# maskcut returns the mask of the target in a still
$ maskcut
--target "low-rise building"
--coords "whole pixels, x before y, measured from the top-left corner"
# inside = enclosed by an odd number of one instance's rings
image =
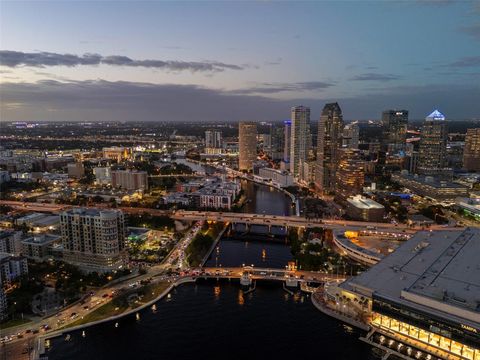
[[[436,201],[441,202],[445,201],[450,202],[454,202],[457,197],[466,197],[468,194],[469,188],[461,184],[450,182],[452,181],[440,180],[439,178],[431,176],[426,176],[410,175],[407,171],[403,171],[399,174],[392,174],[392,180],[407,188],[418,195],[431,198]]]
[[[53,256],[52,255],[52,250],[54,246],[61,243],[61,237],[57,235],[47,234],[42,234],[26,238],[21,242],[22,250],[22,254],[28,258],[38,261],[43,261]]]
[[[347,203],[346,212],[350,217],[356,220],[371,222],[379,222],[383,221],[385,210],[384,206],[378,203],[371,199],[365,197],[359,195],[347,198],[346,203]]]
[[[270,168],[261,168],[259,171],[259,176],[266,180],[270,181],[276,185],[282,187],[286,187],[293,186],[294,182],[293,175],[286,171]]]
[[[21,251],[21,243],[22,233],[21,231],[7,230],[0,230],[0,253],[6,253],[14,255],[20,255]]]
[[[480,358],[480,319],[479,306],[480,282],[480,268],[478,264],[480,229],[473,228],[457,231],[427,231],[417,232],[410,240],[405,242],[392,253],[367,271],[340,284],[326,284],[320,303],[317,296],[312,297],[317,306],[332,315],[361,328],[370,330],[364,341],[384,349],[388,346],[391,354],[403,358],[424,358],[475,360]],[[408,346],[411,351],[407,354]]]
[[[12,281],[24,275],[28,274],[28,266],[27,259],[22,256],[13,256],[9,254],[2,253],[0,256],[0,286],[4,287],[10,285]]]
[[[475,220],[480,221],[480,198],[457,198],[454,204],[458,207],[457,208],[463,211],[468,215],[469,215],[475,218]]]
[[[130,148],[115,146],[113,147],[107,147],[103,148],[103,157],[107,159],[114,160],[118,162],[121,162],[130,158],[132,154],[132,150]]]
[[[32,213],[27,215],[20,218],[16,219],[16,225],[25,225],[31,228],[36,232],[42,232],[55,230],[58,228],[60,221],[59,215],[53,215],[41,213]]]

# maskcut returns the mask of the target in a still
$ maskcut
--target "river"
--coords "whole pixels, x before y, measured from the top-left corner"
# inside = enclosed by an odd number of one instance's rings
[[[259,282],[254,292],[244,295],[238,281],[219,280],[200,280],[195,284],[185,284],[172,291],[170,298],[164,298],[156,304],[157,310],[147,309],[140,313],[140,321],[131,316],[120,320],[118,329],[112,322],[88,328],[84,338],[80,332],[72,332],[70,342],[60,338],[54,339],[48,355],[50,360],[64,359],[75,360],[86,359],[91,360],[122,359],[210,360],[232,358],[289,360],[297,358],[342,359],[374,359],[370,347],[358,340],[359,334],[350,328],[323,314],[314,307],[308,294],[287,295],[279,282]],[[292,257],[285,239],[251,238],[247,235],[243,240],[223,238],[206,265],[238,266],[245,264],[266,267],[283,268]],[[291,214],[290,199],[280,191],[243,181],[241,186],[250,200],[243,211],[278,215]]]
[[[156,312],[150,309],[141,312],[139,321],[133,316],[121,320],[117,329],[112,322],[87,329],[84,339],[80,332],[73,333],[69,342],[61,338],[55,339],[48,354],[50,360],[63,359],[76,360],[85,359],[92,360],[109,359],[124,360],[165,359],[170,360],[197,359],[263,359],[287,360],[299,358],[342,359],[373,359],[370,347],[358,340],[359,334],[350,328],[319,312],[311,303],[310,296],[299,294],[293,296],[286,293],[279,283],[263,283],[257,286],[256,291],[244,296],[237,282],[209,280],[194,284],[183,285],[173,291],[171,298],[159,301]]]

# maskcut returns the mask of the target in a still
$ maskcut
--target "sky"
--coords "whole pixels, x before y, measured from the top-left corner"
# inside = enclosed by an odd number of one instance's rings
[[[410,110],[410,119],[422,119],[436,107],[451,120],[480,119],[480,1],[419,0],[401,1],[314,1],[310,2],[244,1],[177,1],[39,1],[29,2],[0,0],[0,115],[2,121],[162,121],[273,121],[288,118],[291,106],[302,105],[311,106],[313,119],[318,118],[324,103],[338,101],[347,120],[378,119],[383,110],[391,108]]]

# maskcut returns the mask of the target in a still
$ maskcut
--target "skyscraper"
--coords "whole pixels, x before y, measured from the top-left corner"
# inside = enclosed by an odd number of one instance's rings
[[[382,113],[382,145],[383,151],[394,154],[401,151],[404,152],[406,144],[406,134],[408,123],[408,110],[387,110]]]
[[[357,122],[355,122],[346,125],[343,130],[342,139],[342,146],[346,148],[357,149],[358,149],[359,141],[359,126]]]
[[[291,120],[290,155],[290,171],[294,177],[299,177],[301,171],[300,167],[300,163],[306,161],[308,156],[308,151],[311,143],[310,134],[310,108],[302,106],[291,107]]]
[[[218,130],[209,130],[205,131],[205,148],[210,149],[208,148],[217,149],[221,149],[222,147],[222,132]]]
[[[318,129],[317,152],[317,162],[315,184],[318,191],[324,193],[330,193],[335,191],[336,171],[339,159],[338,155],[338,151],[342,144],[342,134],[344,126],[342,112],[338,103],[330,103],[325,105],[321,114]]]
[[[282,160],[284,155],[284,140],[285,142],[284,127],[282,125],[276,124],[272,124],[270,127],[270,152],[267,154],[274,160]]]
[[[240,122],[239,127],[239,169],[242,171],[253,171],[253,163],[255,162],[257,155],[257,127],[256,123],[252,122]]]
[[[421,174],[428,175],[438,175],[446,170],[447,158],[446,154],[447,138],[447,128],[445,118],[445,116],[437,110],[436,110],[427,116],[423,125],[421,133],[421,138],[419,148],[419,155],[417,171]]]
[[[284,122],[284,154],[283,161],[287,164],[289,164],[290,160],[291,142],[291,126],[292,122],[291,120],[287,120],[285,121]]]
[[[63,259],[67,262],[74,264],[85,270],[102,272],[111,271],[120,268],[125,264],[126,254],[124,250],[126,232],[124,216],[121,210],[115,210],[83,209],[79,208],[66,211],[60,215],[60,219],[63,250]]]
[[[472,129],[467,129],[467,134],[466,134],[464,151],[463,156],[463,168],[469,171],[480,171],[480,128],[476,128]]]
[[[341,148],[338,152],[339,161],[336,173],[336,194],[343,199],[353,195],[357,195],[361,193],[364,185],[365,171],[365,162],[361,157],[361,151],[357,149]]]

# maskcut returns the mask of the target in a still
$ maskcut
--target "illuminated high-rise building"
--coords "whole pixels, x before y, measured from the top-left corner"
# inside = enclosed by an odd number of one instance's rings
[[[447,147],[447,127],[444,115],[437,110],[436,110],[427,116],[422,127],[420,144],[419,147],[419,155],[417,171],[421,174],[428,175],[433,175],[440,174],[446,171],[447,159],[446,149]]]
[[[291,108],[291,123],[290,160],[290,171],[294,177],[299,177],[302,170],[300,166],[301,163],[307,161],[308,153],[311,144],[310,131],[310,108],[303,106],[297,106]]]
[[[387,110],[382,113],[382,145],[383,151],[394,154],[405,151],[406,143],[406,135],[408,123],[408,110]]]
[[[291,142],[291,124],[292,124],[291,120],[287,120],[285,121],[284,122],[284,154],[283,161],[288,164],[289,164],[290,160]]]
[[[476,128],[472,129],[467,129],[467,134],[466,134],[464,151],[463,156],[463,168],[469,171],[480,171],[480,128]]]
[[[239,127],[239,169],[242,171],[253,171],[253,165],[257,157],[257,124],[253,122],[240,122]]]
[[[342,198],[345,199],[350,196],[360,194],[362,191],[364,185],[365,171],[365,162],[361,157],[361,150],[345,148],[339,149],[339,160],[338,167],[336,171],[336,194]]]
[[[354,149],[358,149],[359,141],[359,126],[357,122],[355,122],[346,125],[343,130],[342,139],[342,146],[348,148]]]
[[[342,112],[338,103],[330,103],[325,105],[321,114],[318,129],[317,152],[317,161],[315,181],[315,185],[318,191],[324,193],[331,193],[335,191],[336,171],[339,159],[338,152],[342,144],[342,134],[344,127]]]
[[[208,149],[221,149],[222,147],[222,132],[218,130],[209,130],[205,131],[205,148]]]

